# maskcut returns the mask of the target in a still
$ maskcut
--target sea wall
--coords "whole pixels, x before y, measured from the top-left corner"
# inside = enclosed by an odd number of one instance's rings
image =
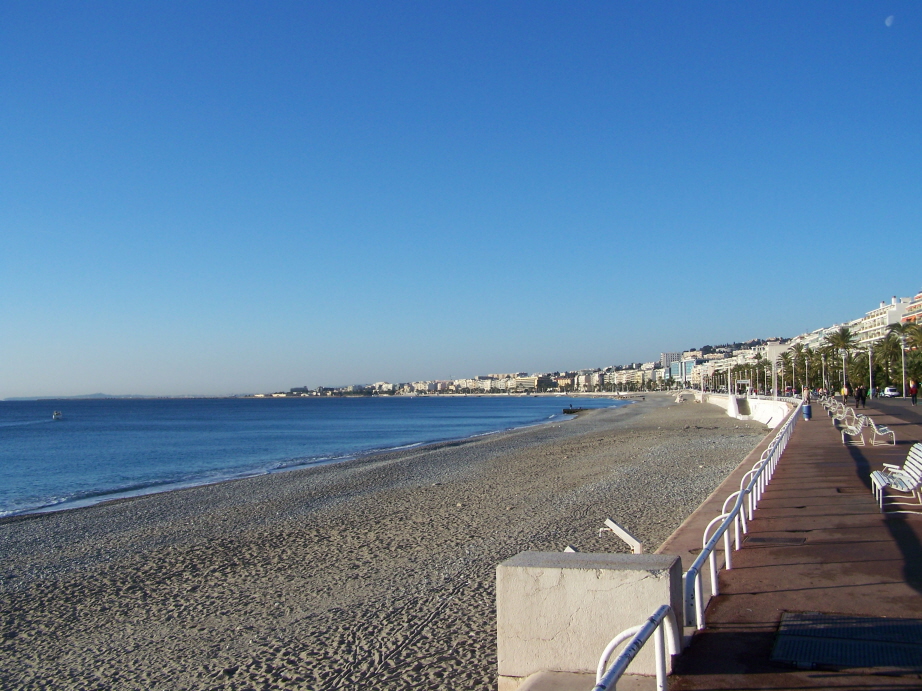
[[[713,394],[707,393],[703,395],[704,402],[717,406],[727,411],[730,416],[742,420],[754,420],[762,423],[772,429],[776,428],[791,410],[790,404],[780,401],[746,397],[737,397],[735,414],[729,410],[732,406],[733,401],[725,394]],[[702,399],[702,394],[696,394],[696,399]]]

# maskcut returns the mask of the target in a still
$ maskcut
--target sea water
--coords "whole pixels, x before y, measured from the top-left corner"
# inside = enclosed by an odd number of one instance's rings
[[[79,399],[0,402],[0,516],[77,507],[116,498],[348,459],[364,453],[474,436],[563,418],[563,407],[611,407],[628,403],[609,399],[496,395],[477,397],[444,396],[245,399]],[[62,420],[52,420],[53,410],[62,410]]]

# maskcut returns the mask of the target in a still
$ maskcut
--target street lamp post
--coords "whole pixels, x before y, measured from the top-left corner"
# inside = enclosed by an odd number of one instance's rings
[[[902,395],[904,399],[907,395],[906,378],[905,349],[905,334],[901,332],[900,337],[901,347],[902,369]]]
[[[778,400],[777,379],[777,360],[773,357],[771,362],[772,366],[772,400],[776,401]]]
[[[823,389],[828,391],[828,388],[826,378],[826,357],[825,352],[821,354],[822,366],[822,375]]]
[[[847,350],[843,348],[840,352],[842,356],[843,369],[842,376],[842,387],[844,391],[846,387],[846,364]]]
[[[872,395],[873,389],[873,365],[872,346],[869,342],[868,348],[869,370],[869,386],[868,391],[869,395]]]

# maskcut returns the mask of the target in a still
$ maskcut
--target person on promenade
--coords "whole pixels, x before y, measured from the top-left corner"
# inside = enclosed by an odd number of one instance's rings
[[[851,386],[847,383],[844,384],[842,389],[843,405],[848,405],[848,399],[851,393]]]
[[[857,408],[862,407],[866,408],[867,391],[863,384],[858,386],[855,390],[855,407]]]
[[[917,406],[918,384],[914,379],[910,379],[909,387],[909,391],[911,399],[911,403],[913,406]]]

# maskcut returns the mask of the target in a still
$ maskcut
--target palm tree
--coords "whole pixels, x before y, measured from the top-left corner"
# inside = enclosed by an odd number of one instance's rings
[[[892,333],[888,333],[885,337],[879,340],[875,345],[875,349],[876,359],[880,367],[884,386],[889,385],[894,381],[894,370],[900,366],[900,343],[898,337]]]
[[[808,389],[813,389],[810,376],[811,368],[815,377],[817,369],[816,366],[816,353],[811,348],[807,347],[803,349],[805,376],[805,384]]]
[[[785,351],[778,356],[777,364],[781,371],[782,379],[782,391],[786,393],[786,383],[785,379],[786,369],[789,364],[791,364],[792,360],[790,351]]]
[[[849,364],[849,379],[853,382],[863,382],[868,381],[868,358],[866,350],[862,349],[855,352],[855,357]]]
[[[839,353],[844,353],[843,360],[842,386],[845,387],[846,378],[847,374],[845,368],[851,352],[857,347],[857,339],[848,326],[842,326],[835,332],[826,335],[826,340],[829,346]]]
[[[827,362],[830,363],[835,362],[834,347],[827,342],[822,343],[816,352],[820,364],[822,381],[821,384],[824,389],[828,389],[828,378],[826,374],[827,370]]]
[[[908,323],[903,326],[906,332],[906,343],[911,349],[915,350],[922,349],[922,324],[916,323]]]
[[[755,371],[756,383],[755,388],[757,392],[761,390],[764,394],[763,378],[765,369],[765,365],[763,361],[763,357],[761,353],[757,353],[754,358],[755,364]]]
[[[907,355],[907,375],[918,383],[922,378],[922,325],[916,323],[909,325],[909,332],[906,339],[906,343],[910,349]]]
[[[806,365],[805,349],[803,343],[798,343],[792,347],[794,353],[792,357],[792,383],[796,381],[795,372],[796,365],[798,361],[801,361],[804,365],[803,369],[805,374]],[[804,381],[803,386],[806,386],[806,381]]]

